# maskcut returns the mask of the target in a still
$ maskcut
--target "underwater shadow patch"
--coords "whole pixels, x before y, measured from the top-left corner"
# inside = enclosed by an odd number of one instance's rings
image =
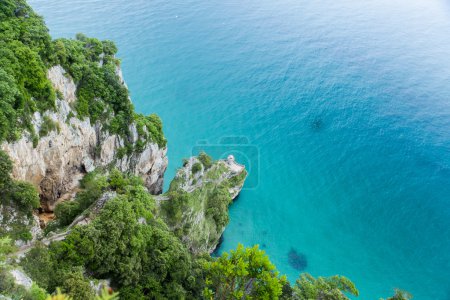
[[[313,131],[317,132],[322,130],[324,126],[324,123],[322,119],[318,118],[317,118],[312,121],[310,126]]]
[[[299,271],[302,271],[306,269],[308,264],[307,261],[306,255],[302,253],[296,252],[298,251],[293,248],[291,248],[291,249],[288,253],[288,262],[290,266]]]

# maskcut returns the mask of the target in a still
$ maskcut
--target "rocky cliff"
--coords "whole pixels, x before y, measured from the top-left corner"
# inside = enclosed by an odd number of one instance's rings
[[[119,151],[126,145],[122,137],[110,133],[102,127],[100,121],[92,125],[88,117],[82,120],[75,116],[74,106],[76,99],[76,85],[61,66],[54,66],[48,70],[48,76],[55,90],[59,91],[55,111],[48,111],[43,114],[36,112],[31,119],[35,132],[49,131],[37,141],[33,141],[32,135],[26,133],[18,141],[11,143],[4,143],[0,146],[10,157],[14,164],[13,178],[33,183],[40,193],[42,206],[45,211],[52,211],[59,199],[71,198],[77,187],[79,179],[85,174],[99,167],[116,167],[121,171],[141,176],[144,180],[146,186],[152,194],[158,194],[162,192],[163,177],[168,161],[166,154],[167,149],[151,142],[147,143],[141,151],[135,151],[128,155],[118,155]],[[127,142],[136,143],[139,139],[135,123],[128,126],[131,133]],[[120,77],[120,68],[117,73]]]
[[[179,169],[167,193],[157,197],[161,214],[169,226],[188,248],[194,253],[210,253],[215,250],[228,222],[228,207],[239,194],[243,186],[247,173],[244,166],[236,163],[233,156],[215,162],[205,163],[206,153],[197,157],[192,157],[184,162],[184,166]]]

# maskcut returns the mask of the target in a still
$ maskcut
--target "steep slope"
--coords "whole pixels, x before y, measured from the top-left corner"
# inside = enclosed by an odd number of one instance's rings
[[[204,152],[197,157],[192,157],[184,162],[184,166],[178,170],[168,192],[156,198],[159,205],[159,210],[165,221],[192,253],[210,253],[214,251],[219,242],[225,227],[228,223],[228,207],[241,191],[247,174],[245,167],[236,163],[232,155],[227,159],[214,162]]]
[[[31,121],[35,132],[42,132],[49,123],[54,128],[34,144],[31,134],[26,133],[17,141],[9,143],[5,142],[0,146],[11,158],[14,162],[13,177],[33,183],[38,189],[41,196],[43,208],[47,211],[52,211],[58,199],[71,197],[67,193],[72,193],[76,188],[82,176],[98,167],[116,167],[121,171],[141,176],[150,192],[156,194],[162,192],[163,177],[168,161],[166,156],[167,148],[152,142],[146,143],[141,151],[134,151],[122,155],[120,152],[126,145],[124,138],[117,134],[112,134],[99,122],[92,124],[89,118],[80,119],[75,117],[76,113],[72,107],[76,104],[76,85],[61,66],[54,66],[48,70],[48,76],[55,90],[59,91],[55,111],[48,111],[42,114],[38,112],[34,113]],[[139,139],[136,122],[128,125],[130,134],[128,140],[134,147]]]

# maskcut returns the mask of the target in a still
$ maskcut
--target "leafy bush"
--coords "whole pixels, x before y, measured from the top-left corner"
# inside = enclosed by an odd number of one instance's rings
[[[182,219],[182,215],[186,207],[189,202],[189,194],[185,192],[179,191],[173,191],[169,193],[169,200],[162,203],[161,206],[167,221],[169,225],[173,226],[180,223]]]
[[[201,152],[198,156],[198,158],[205,168],[205,169],[209,169],[212,166],[213,162],[212,158],[204,152]]]
[[[98,217],[89,225],[74,228],[64,241],[53,243],[49,252],[57,269],[64,270],[82,266],[92,271],[99,277],[106,276],[113,279],[116,285],[124,289],[124,295],[152,295],[152,298],[164,298],[175,299],[195,293],[192,287],[200,284],[189,271],[193,263],[187,250],[175,236],[170,232],[165,224],[154,217],[155,202],[138,180],[122,177],[119,181],[122,193],[116,198],[108,201]],[[66,275],[63,282],[53,279],[63,288],[72,282],[68,280]],[[34,266],[39,261],[31,252],[31,257],[26,259],[29,264],[32,258]],[[115,173],[113,182],[116,188],[119,176]],[[46,285],[52,288],[59,285]],[[76,292],[77,297],[82,297]]]
[[[54,280],[53,276],[54,272],[49,272],[49,270],[54,270],[54,265],[53,260],[49,251],[44,245],[39,244],[31,249],[27,254],[21,261],[21,265],[29,276],[41,287],[48,290],[52,285]]]
[[[12,239],[31,240],[32,236],[29,230],[31,226],[32,210],[40,205],[37,191],[32,185],[26,182],[18,181],[13,180],[11,176],[12,167],[12,163],[7,154],[0,149],[0,202],[0,206],[2,217],[0,221],[0,238],[5,235],[9,235]],[[7,208],[15,208],[17,213],[12,217]]]
[[[30,119],[33,112],[38,111],[42,112],[55,107],[55,94],[46,75],[47,67],[50,62],[50,55],[52,51],[51,40],[46,27],[41,17],[34,13],[24,0],[6,0],[0,2],[0,18],[2,22],[0,34],[0,108],[0,141],[17,139],[22,131],[31,127]]]
[[[305,273],[300,276],[297,280],[293,289],[293,295],[295,295],[297,299],[302,300],[317,299],[321,298],[333,300],[348,300],[347,293],[358,297],[359,292],[353,283],[347,278],[343,276],[333,276],[326,278],[323,277],[315,278],[309,274]]]
[[[32,210],[37,208],[40,206],[40,202],[38,193],[33,185],[27,182],[21,181],[16,181],[13,186],[12,197],[13,200],[23,211],[31,213]]]
[[[156,114],[152,114],[148,116],[144,116],[141,114],[135,114],[134,118],[136,123],[138,133],[140,140],[146,143],[151,141],[157,143],[161,147],[166,147],[167,142],[163,134],[162,127],[162,122],[160,118]]]
[[[64,226],[69,225],[75,218],[77,216],[82,212],[79,202],[75,201],[63,201],[65,202],[58,203],[55,208],[54,212],[55,216],[59,222],[59,225]]]
[[[78,192],[74,200],[75,201],[65,201],[58,204],[55,208],[55,215],[59,226],[65,226],[71,224],[74,219],[84,211],[92,204],[99,199],[103,192],[108,187],[107,178],[101,175],[95,171],[87,174],[80,181],[80,187],[82,190]]]
[[[64,282],[62,286],[62,291],[72,298],[74,300],[83,300],[92,299],[95,297],[95,293],[90,284],[89,280],[86,278],[84,276],[81,269],[73,272],[66,275]]]
[[[197,162],[193,164],[191,170],[192,173],[195,174],[202,170],[202,164],[198,162]]]
[[[212,191],[210,195],[208,195],[206,207],[206,216],[212,218],[218,227],[222,227],[228,224],[229,219],[228,214],[228,206],[231,202],[231,198],[228,191],[226,187],[216,188]]]
[[[11,161],[9,157],[4,151],[0,150],[0,190],[5,191],[9,189],[11,185],[12,181],[10,174],[12,172],[13,166]]]
[[[287,281],[285,276],[280,276],[264,251],[259,250],[257,246],[250,248],[244,248],[240,243],[236,250],[231,250],[230,254],[224,253],[216,260],[205,264],[207,288],[205,288],[204,293],[205,298],[210,299],[277,299],[282,293],[282,287]],[[310,298],[314,300],[319,298]]]

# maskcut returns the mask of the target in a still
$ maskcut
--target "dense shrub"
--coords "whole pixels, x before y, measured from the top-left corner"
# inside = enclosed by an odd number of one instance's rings
[[[198,156],[198,158],[205,168],[205,169],[209,169],[212,166],[213,162],[212,158],[204,152],[202,151]]]
[[[81,190],[77,194],[73,201],[65,201],[58,204],[55,208],[55,215],[59,226],[65,226],[71,224],[74,219],[93,204],[97,200],[98,200],[104,191],[108,186],[107,180],[106,176],[101,175],[95,171],[86,174],[80,182],[80,186]],[[123,176],[122,173],[118,175]]]
[[[52,51],[51,40],[46,27],[41,17],[35,14],[31,8],[22,0],[6,0],[0,2],[0,18],[1,22],[0,43],[0,141],[17,139],[24,128],[31,129],[30,119],[33,112],[42,111],[55,108],[55,94],[46,75],[47,67],[50,63],[50,55]]]
[[[195,174],[202,170],[202,164],[198,162],[197,162],[193,164],[191,170],[192,173]]]
[[[54,211],[55,216],[61,226],[69,225],[75,218],[78,215],[83,211],[81,208],[80,203],[76,201],[63,201],[65,202],[58,203]]]
[[[32,210],[38,208],[40,205],[39,196],[34,186],[28,182],[20,181],[16,181],[12,188],[12,192],[11,196],[13,200],[23,211],[31,213]]]
[[[8,155],[4,151],[0,150],[0,203],[7,205],[13,205],[17,207],[19,211],[31,217],[32,210],[40,206],[39,196],[34,186],[27,182],[13,180],[11,174],[13,167],[12,163]],[[25,235],[24,238],[29,237],[29,235]],[[25,233],[21,233],[18,235],[22,235]]]
[[[251,248],[245,248],[239,244],[236,250],[231,250],[230,254],[224,253],[216,260],[205,264],[207,287],[204,292],[205,299],[278,299],[282,292],[283,285],[287,282],[286,277],[280,276],[266,254],[256,246]]]
[[[10,173],[12,172],[13,166],[11,161],[9,157],[4,151],[0,150],[0,190],[5,191],[9,189],[12,183],[12,178],[11,180]]]
[[[48,252],[39,256],[52,258],[50,259],[37,258],[36,252],[31,252],[24,261],[24,266],[29,271],[30,275],[42,277],[41,284],[47,287],[50,292],[60,285],[67,293],[71,293],[66,285],[77,282],[83,287],[83,283],[78,275],[74,280],[74,268],[83,267],[96,276],[112,278],[115,284],[124,290],[124,294],[130,299],[152,295],[152,298],[163,298],[174,299],[198,296],[202,287],[201,267],[193,261],[190,254],[181,242],[168,228],[162,221],[154,217],[155,205],[153,198],[147,192],[141,181],[113,170],[108,178],[109,188],[115,188],[119,193],[117,197],[108,201],[100,213],[91,224],[74,228],[64,241],[53,243]],[[57,269],[64,273],[69,272],[73,275],[60,274],[55,278],[50,278],[51,284],[45,281],[46,277],[38,272],[50,261],[46,268]],[[91,178],[88,182],[96,181]],[[77,294],[73,297],[82,297]],[[85,187],[87,182],[82,182]]]
[[[315,278],[309,274],[306,273],[301,275],[297,280],[293,288],[293,295],[295,295],[296,299],[303,300],[316,299],[345,300],[349,300],[346,294],[350,294],[354,296],[358,296],[359,292],[353,283],[347,278],[343,276],[332,276],[327,278],[323,277]]]
[[[210,195],[208,195],[206,207],[206,217],[210,217],[214,220],[218,227],[222,227],[228,224],[229,219],[228,214],[228,206],[231,202],[231,198],[228,191],[224,186],[220,188],[216,188],[211,191]]]

